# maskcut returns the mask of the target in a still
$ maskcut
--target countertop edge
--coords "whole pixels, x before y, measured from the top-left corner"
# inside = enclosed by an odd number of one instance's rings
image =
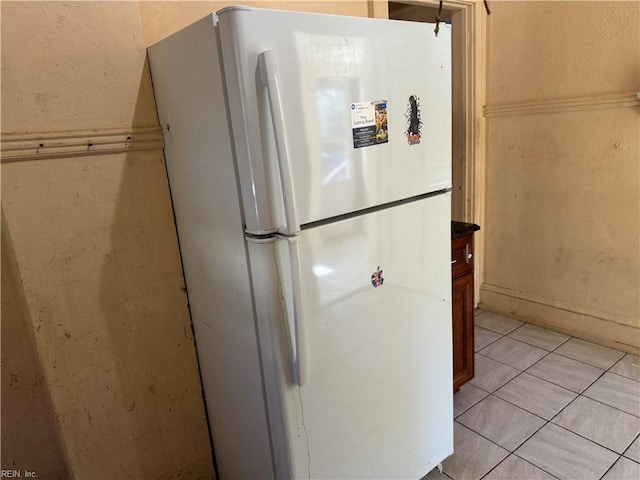
[[[451,238],[452,240],[472,233],[481,229],[477,224],[471,223],[461,222],[451,220]]]

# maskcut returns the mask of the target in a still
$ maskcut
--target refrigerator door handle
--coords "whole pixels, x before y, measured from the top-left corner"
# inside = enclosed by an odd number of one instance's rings
[[[295,204],[294,188],[283,110],[281,93],[278,76],[277,60],[274,50],[265,50],[258,55],[258,67],[262,85],[266,88],[270,106],[280,177],[283,194],[286,228],[286,232],[281,232],[289,235],[296,234],[300,229]]]
[[[301,281],[301,274],[298,241],[297,237],[287,237],[290,270],[293,310],[293,321],[294,331],[291,333],[292,337],[292,342],[295,347],[295,355],[293,364],[294,382],[300,386],[306,386],[309,382],[309,360],[306,330],[306,324],[303,312],[303,295]]]

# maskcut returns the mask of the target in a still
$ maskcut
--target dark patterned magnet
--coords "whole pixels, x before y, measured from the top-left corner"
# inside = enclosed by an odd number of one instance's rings
[[[408,144],[413,145],[419,144],[421,139],[421,132],[420,132],[422,124],[421,120],[420,103],[420,99],[415,95],[411,95],[409,98],[409,103],[406,114],[408,125],[407,131],[406,132]]]

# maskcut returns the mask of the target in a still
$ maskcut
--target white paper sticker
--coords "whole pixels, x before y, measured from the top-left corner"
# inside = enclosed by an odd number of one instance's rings
[[[377,100],[379,101],[360,102],[351,104],[351,113],[353,140],[354,148],[359,148],[388,142],[387,117],[387,100]]]

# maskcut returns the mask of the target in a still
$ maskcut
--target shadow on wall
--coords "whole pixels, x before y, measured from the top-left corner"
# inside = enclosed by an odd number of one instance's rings
[[[32,158],[2,165],[2,438],[2,469],[34,470],[40,478],[118,479],[211,479],[214,475],[209,438],[162,151],[150,149],[88,156],[80,149],[63,158]],[[146,63],[141,69],[133,127],[157,127],[149,71]]]
[[[122,439],[122,450],[128,450],[129,461],[128,474],[143,478],[171,479],[176,478],[210,478],[214,477],[211,451],[192,330],[162,149],[127,153],[118,160],[119,185],[112,192],[112,217],[109,224],[109,249],[104,253],[100,279],[99,298],[114,374],[114,403],[110,407],[118,412],[123,428],[132,434]],[[148,112],[150,103],[155,110],[148,63],[145,59],[133,126],[143,125],[155,111]]]
[[[2,392],[1,411],[2,433],[2,469],[22,471],[23,477],[26,470],[37,473],[40,478],[55,479],[65,479],[69,477],[62,443],[43,366],[37,347],[34,328],[19,273],[11,239],[7,227],[3,210],[1,220],[1,302],[1,345],[2,357],[1,380]]]

